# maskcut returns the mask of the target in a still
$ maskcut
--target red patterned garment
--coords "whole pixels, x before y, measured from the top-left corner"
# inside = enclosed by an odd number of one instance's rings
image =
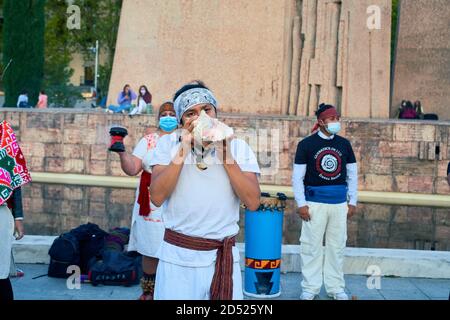
[[[3,121],[0,125],[0,205],[4,204],[10,197],[14,189],[31,182],[31,176],[27,168],[25,159],[21,150],[17,142],[15,134],[11,126],[7,121]]]
[[[139,209],[139,215],[146,217],[148,217],[151,212],[150,202],[150,198],[149,187],[151,183],[151,174],[143,169],[140,180],[138,200],[137,201],[140,206]],[[145,136],[144,138],[147,140],[147,151],[149,151],[156,147],[159,136],[156,132]]]

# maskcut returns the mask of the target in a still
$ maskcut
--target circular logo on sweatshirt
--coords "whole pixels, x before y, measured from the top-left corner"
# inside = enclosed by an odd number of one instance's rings
[[[316,164],[316,169],[319,173],[319,177],[326,180],[335,180],[341,176],[341,170],[342,162],[341,157],[342,155],[340,151],[334,148],[330,147],[326,147],[318,151],[315,156]]]
[[[323,170],[329,173],[336,171],[336,170],[338,167],[339,163],[337,158],[330,154],[328,154],[324,156],[321,161],[321,166]]]

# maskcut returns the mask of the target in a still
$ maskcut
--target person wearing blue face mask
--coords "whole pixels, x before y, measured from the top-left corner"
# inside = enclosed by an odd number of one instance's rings
[[[348,300],[343,273],[344,250],[346,245],[347,235],[347,220],[355,214],[357,202],[357,165],[355,156],[349,141],[338,134],[341,129],[340,118],[336,109],[331,105],[321,104],[316,112],[317,122],[313,129],[314,133],[299,142],[296,153],[293,174],[293,187],[299,215],[302,220],[302,226],[300,239],[301,247],[302,291],[301,300],[313,300],[319,293],[323,282],[329,296],[337,300]],[[324,235],[326,244],[323,251],[323,243]]]
[[[116,151],[119,155],[123,171],[130,176],[135,176],[142,172],[139,185],[136,191],[136,200],[133,208],[130,238],[128,246],[128,251],[138,251],[142,256],[142,265],[144,274],[141,280],[141,285],[143,292],[138,300],[153,300],[153,294],[155,283],[155,277],[157,266],[159,261],[156,257],[156,253],[162,241],[165,229],[162,222],[162,208],[157,208],[151,204],[149,190],[151,179],[151,173],[143,169],[145,166],[143,162],[144,158],[151,157],[159,139],[164,135],[172,133],[178,126],[175,110],[172,102],[165,102],[160,107],[157,113],[157,123],[159,122],[157,131],[152,133],[146,131],[145,135],[137,144],[132,154],[122,151]],[[117,150],[125,150],[125,146],[123,146]]]
[[[178,126],[178,122],[176,117],[174,116],[166,115],[168,116],[161,117],[159,120],[159,128],[163,131],[167,133],[169,133],[176,129]]]

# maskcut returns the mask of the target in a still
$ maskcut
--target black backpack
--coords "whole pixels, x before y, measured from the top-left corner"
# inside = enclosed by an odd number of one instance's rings
[[[50,258],[50,262],[48,270],[48,276],[52,277],[61,278],[67,278],[71,275],[67,273],[68,267],[72,265],[80,265],[80,254],[79,243],[77,239],[74,235],[69,232],[61,235],[56,239],[54,241],[49,251]]]
[[[80,268],[82,274],[87,274],[89,269],[88,266],[90,260],[94,257],[100,254],[103,248],[104,248],[105,238],[108,234],[108,233],[101,229],[97,224],[87,223],[76,228],[70,231],[78,240],[80,249]]]
[[[67,268],[71,265],[75,265],[79,266],[81,274],[87,274],[89,261],[94,257],[100,254],[104,246],[104,240],[108,233],[100,229],[98,225],[90,223],[87,223],[61,235],[54,242],[49,250],[50,262],[48,273],[50,277],[66,278],[70,276],[67,272]]]
[[[88,278],[93,286],[102,285],[119,285],[130,286],[138,283],[142,275],[141,261],[141,255],[137,256],[114,250],[103,250],[101,257],[99,256],[92,258],[89,264],[89,269]]]

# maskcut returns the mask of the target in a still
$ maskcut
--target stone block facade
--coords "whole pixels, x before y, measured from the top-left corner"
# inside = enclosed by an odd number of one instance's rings
[[[450,160],[450,122],[422,122],[391,120],[343,120],[343,135],[351,140],[359,166],[359,190],[374,191],[423,193],[450,195],[450,188],[445,180],[447,164]],[[125,141],[130,152],[147,127],[155,127],[155,116],[145,115],[131,118],[127,116],[75,110],[20,110],[2,109],[1,116],[12,124],[31,171],[110,176],[125,176],[121,169],[118,156],[107,151],[109,136],[108,132],[111,125],[121,125],[128,128],[129,134]],[[55,234],[89,221],[106,228],[129,225],[135,190],[33,183],[24,188],[24,204],[27,221],[28,234]],[[410,248],[435,248],[439,250],[450,250],[449,240],[450,216],[448,209],[360,204],[358,216],[349,223],[349,246],[361,246]],[[267,116],[220,114],[219,118],[234,127],[237,136],[244,139],[251,145],[257,156],[263,173],[260,180],[261,184],[291,185],[291,173],[297,143],[309,133],[314,122],[313,118],[305,118],[285,116]],[[298,234],[301,224],[295,212],[294,204],[291,200],[285,216],[284,243],[298,243]]]
[[[129,227],[131,222],[131,212],[134,200],[135,190],[127,189],[115,189],[99,187],[74,186],[33,183],[23,189],[24,196],[23,203],[26,216],[26,228],[27,234],[56,235],[88,222],[98,224],[103,230],[109,230],[115,227]],[[448,209],[370,204],[358,204],[358,214],[348,222],[348,238],[347,245],[352,247],[385,248],[450,250],[450,215]],[[296,212],[294,200],[289,200],[284,214],[283,233],[283,244],[299,244],[301,221]],[[245,222],[245,212],[241,211],[239,242],[244,242]]]
[[[449,69],[450,65],[450,29],[448,23],[450,19],[450,8],[448,0],[401,0],[399,20],[397,46],[395,54],[396,58],[394,67],[393,86],[391,106],[391,117],[395,114],[402,100],[420,100],[426,113],[436,113],[441,119],[450,120],[450,97],[448,90],[450,83]]]
[[[447,164],[450,159],[449,139],[450,135],[450,122],[427,122],[396,120],[344,120],[342,134],[351,141],[358,162],[359,172],[360,190],[446,194],[450,194],[450,190],[445,179]],[[155,129],[155,117],[151,115],[143,115],[131,118],[125,115],[107,114],[100,112],[50,110],[15,111],[5,110],[1,112],[3,118],[11,123],[17,135],[31,171],[40,172],[70,173],[92,175],[125,176],[121,169],[118,155],[107,151],[109,140],[109,128],[113,125],[120,125],[126,127],[129,133],[125,140],[127,150],[131,152],[148,127]],[[235,129],[236,136],[245,140],[250,144],[257,157],[262,170],[261,184],[290,185],[292,167],[298,142],[309,134],[314,122],[312,118],[281,116],[236,115],[223,113],[218,117]]]

